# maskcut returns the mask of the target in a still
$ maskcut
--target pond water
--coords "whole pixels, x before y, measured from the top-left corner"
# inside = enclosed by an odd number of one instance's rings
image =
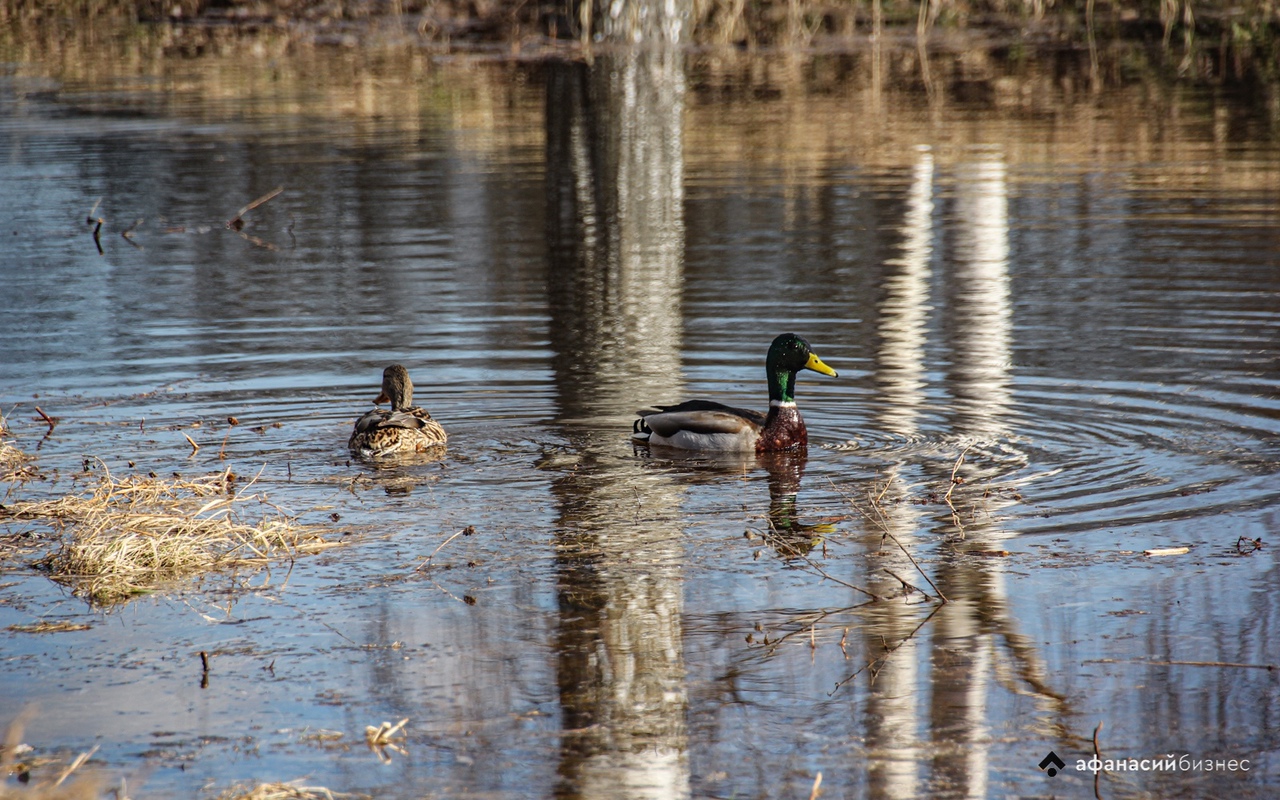
[[[291,56],[245,49],[193,59],[12,55],[0,83],[1,408],[12,436],[47,478],[10,486],[8,500],[76,492],[81,469],[202,475],[230,468],[300,520],[347,534],[344,547],[251,574],[205,576],[105,609],[12,559],[0,580],[0,722],[33,708],[23,739],[43,754],[97,750],[92,762],[136,798],[212,796],[236,783],[290,780],[375,797],[807,797],[820,773],[823,797],[1272,797],[1280,793],[1280,567],[1273,535],[1280,523],[1280,118],[1266,93],[1142,84],[1082,93],[1059,69],[954,60],[929,92],[855,56],[601,54],[591,64],[321,50]],[[800,332],[840,377],[801,373],[797,396],[811,435],[807,455],[724,460],[645,451],[629,441],[636,409],[693,396],[764,408],[763,353],[778,332]],[[445,459],[363,464],[344,442],[392,362],[407,365],[423,403],[451,434]],[[372,753],[364,727],[405,718],[403,752]],[[85,629],[36,635],[21,627],[40,621],[85,624]],[[1077,766],[1096,752],[1121,764],[1098,776]],[[240,209],[279,186],[283,192],[226,227]],[[1067,765],[1053,776],[1039,766],[1051,750]],[[1191,769],[1141,767],[1185,755]],[[48,532],[11,520],[0,533]],[[50,432],[34,407],[62,420]]]

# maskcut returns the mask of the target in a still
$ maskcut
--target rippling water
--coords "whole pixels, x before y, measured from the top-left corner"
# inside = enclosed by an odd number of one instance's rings
[[[1094,777],[1073,768],[1099,745],[1104,757],[1250,759],[1250,771],[1108,773],[1098,784],[1105,797],[1269,797],[1280,791],[1274,531],[1280,524],[1280,152],[1264,104],[1226,92],[1115,90],[1085,100],[997,87],[990,104],[868,87],[858,71],[716,70],[709,62],[603,56],[591,67],[567,64],[283,62],[270,80],[234,58],[163,63],[158,72],[75,79],[39,63],[14,66],[0,82],[2,254],[0,405],[14,439],[52,479],[12,486],[10,497],[65,494],[87,455],[114,471],[213,472],[230,465],[303,520],[350,530],[347,547],[260,574],[192,581],[110,610],[95,609],[21,564],[10,564],[0,590],[0,627],[57,619],[91,624],[87,632],[1,634],[0,719],[38,704],[24,739],[45,752],[102,746],[96,759],[137,797],[192,796],[245,780],[294,780],[383,797],[807,796],[819,772],[828,797],[1090,796]],[[770,339],[784,329],[803,333],[840,378],[802,373],[798,395],[812,438],[807,458],[680,458],[634,449],[628,436],[635,409],[694,394],[763,408],[761,363]],[[383,365],[407,364],[423,402],[451,433],[444,461],[370,466],[343,448],[353,419],[370,406]],[[363,746],[363,726],[408,717],[406,752],[384,766]],[[904,580],[951,603],[897,598]],[[239,209],[280,185],[285,191],[226,228]],[[1036,766],[1050,749],[1069,763],[1054,779]],[[213,654],[208,686],[200,687],[199,651]],[[47,437],[34,406],[63,420]],[[1181,546],[1187,555],[1146,558],[1143,550]],[[99,251],[85,217],[103,217]]]

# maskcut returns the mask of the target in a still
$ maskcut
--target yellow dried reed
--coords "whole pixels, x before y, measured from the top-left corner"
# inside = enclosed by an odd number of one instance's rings
[[[40,562],[56,579],[72,585],[75,592],[95,603],[109,603],[154,590],[159,584],[189,575],[285,559],[333,546],[323,538],[324,528],[302,525],[258,494],[248,494],[255,481],[237,489],[237,478],[230,471],[188,479],[163,479],[135,474],[118,480],[102,465],[102,477],[91,491],[54,500],[11,503],[3,510],[6,516],[41,522],[66,533],[59,548]],[[245,519],[249,508],[262,510],[256,521]]]

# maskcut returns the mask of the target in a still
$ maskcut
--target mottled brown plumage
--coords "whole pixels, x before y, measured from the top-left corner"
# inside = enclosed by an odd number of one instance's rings
[[[413,385],[405,368],[397,363],[384,369],[381,394],[372,402],[376,404],[389,403],[391,407],[387,410],[376,408],[364,414],[356,422],[347,446],[360,457],[377,457],[396,453],[421,452],[444,446],[447,441],[447,435],[439,423],[424,409],[412,405]]]

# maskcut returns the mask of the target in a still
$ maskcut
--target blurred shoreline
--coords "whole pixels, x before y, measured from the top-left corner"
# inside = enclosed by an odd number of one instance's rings
[[[1057,72],[1082,72],[1094,88],[1157,80],[1225,85],[1274,85],[1280,83],[1280,6],[1251,0],[1235,5],[1166,0],[1159,5],[1122,2],[1070,6],[1034,0],[1013,4],[992,0],[934,0],[927,4],[862,0],[837,4],[824,0],[748,3],[743,0],[695,0],[679,18],[685,44],[693,54],[732,59],[737,54],[789,54],[885,58],[902,62],[972,58],[1016,64],[1049,59]],[[414,50],[429,56],[468,54],[513,60],[587,59],[602,48],[601,37],[584,35],[582,9],[568,0],[555,3],[496,2],[481,0],[279,0],[264,2],[220,2],[216,0],[63,0],[57,3],[11,0],[0,4],[0,49],[8,62],[82,43],[125,42],[158,56],[188,58],[231,51],[272,56],[308,49]],[[927,62],[912,66],[923,82],[932,81]]]

